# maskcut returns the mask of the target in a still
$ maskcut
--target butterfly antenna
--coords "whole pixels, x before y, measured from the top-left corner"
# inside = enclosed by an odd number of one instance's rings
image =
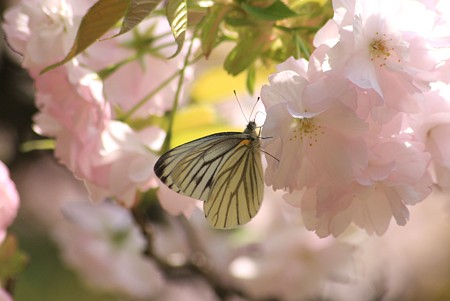
[[[257,104],[260,100],[260,97],[258,97],[252,108],[250,115],[251,116],[252,116]],[[256,113],[255,116],[254,120],[256,120]]]
[[[242,114],[247,122],[248,124],[249,120],[248,121],[245,115],[242,107],[238,99],[237,94],[235,90],[233,90],[233,92],[240,108]]]

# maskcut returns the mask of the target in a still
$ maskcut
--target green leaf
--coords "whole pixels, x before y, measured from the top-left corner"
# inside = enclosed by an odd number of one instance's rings
[[[215,45],[220,24],[230,9],[229,6],[225,6],[217,4],[206,14],[203,20],[202,28],[201,43],[203,53],[207,59]]]
[[[125,15],[128,6],[131,0],[100,0],[90,8],[82,20],[73,45],[71,49],[64,59],[56,63],[45,68],[41,73],[41,74],[64,64],[86,49],[103,35],[121,19]]]
[[[174,58],[181,50],[183,46],[185,40],[185,36],[187,27],[187,7],[186,0],[169,0],[166,7],[166,14],[174,37],[177,44],[177,49],[175,53],[168,58]]]
[[[239,17],[234,17],[226,16],[224,19],[227,25],[233,26],[235,27],[254,26],[255,24],[255,22],[246,15],[245,16]]]
[[[266,20],[275,21],[293,17],[297,16],[298,14],[285,5],[281,0],[277,0],[267,7],[260,7],[252,6],[246,3],[241,4],[242,9],[251,15],[259,19]]]
[[[224,69],[230,74],[234,76],[245,70],[246,68],[254,62],[261,52],[260,47],[254,43],[253,44],[253,39],[248,39],[243,41],[242,41],[235,47],[231,51],[226,58],[224,62]]]
[[[253,65],[251,65],[247,70],[246,86],[248,91],[250,95],[253,95],[254,93],[255,84],[256,76],[255,66]]]
[[[265,27],[260,26],[260,27],[251,28],[246,32],[251,33],[244,37],[240,37],[238,44],[233,48],[226,58],[224,64],[224,69],[229,73],[234,76],[238,74],[246,69],[257,59],[268,44],[270,40],[271,30],[267,26]]]
[[[8,235],[5,240],[0,246],[0,282],[3,280],[14,278],[20,274],[24,269],[27,263],[28,259],[24,253],[18,249],[17,240],[14,235]]]
[[[129,4],[128,8],[124,16],[124,19],[122,23],[122,26],[119,32],[115,35],[113,37],[126,33],[137,25],[149,15],[158,5],[162,0],[131,0]]]
[[[20,146],[20,151],[23,152],[28,152],[36,150],[54,150],[56,145],[56,143],[54,139],[40,139],[36,140],[30,140],[23,142]]]

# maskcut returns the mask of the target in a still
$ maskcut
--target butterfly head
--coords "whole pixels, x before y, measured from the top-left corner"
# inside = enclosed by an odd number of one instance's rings
[[[255,130],[257,127],[256,122],[254,121],[250,121],[247,125],[245,131],[251,132]]]

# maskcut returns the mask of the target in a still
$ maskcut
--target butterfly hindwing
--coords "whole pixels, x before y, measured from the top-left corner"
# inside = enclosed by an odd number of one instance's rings
[[[251,220],[257,213],[260,207],[263,196],[263,183],[261,157],[260,151],[252,146],[241,145],[237,148],[219,171],[212,187],[210,197],[204,204],[204,209],[205,215],[209,222],[216,228],[233,228],[239,225],[244,224]]]

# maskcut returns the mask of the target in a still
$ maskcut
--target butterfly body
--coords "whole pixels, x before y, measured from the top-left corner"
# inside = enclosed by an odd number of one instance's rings
[[[263,179],[259,136],[255,133],[256,125],[252,120],[243,132],[226,132],[214,134],[194,140],[174,148],[162,155],[156,163],[154,169],[156,175],[171,189],[181,194],[204,201],[204,210],[206,219],[216,228],[232,228],[250,221],[256,214],[260,207],[263,195]]]

